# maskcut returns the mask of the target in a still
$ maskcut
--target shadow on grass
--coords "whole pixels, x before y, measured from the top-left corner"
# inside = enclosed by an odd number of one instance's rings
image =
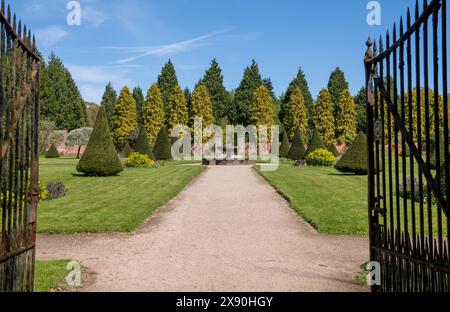
[[[349,173],[329,173],[326,175],[331,176],[340,176],[357,177],[363,177],[367,175],[360,175]]]

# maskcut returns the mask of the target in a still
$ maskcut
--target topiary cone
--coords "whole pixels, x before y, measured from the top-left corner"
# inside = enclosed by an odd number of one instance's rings
[[[290,149],[290,143],[286,131],[284,131],[283,136],[282,142],[280,147],[279,156],[281,158],[288,158],[289,153]]]
[[[98,176],[113,176],[123,171],[123,168],[114,146],[108,124],[104,105],[99,110],[96,122],[89,142],[87,148],[77,166],[77,171],[81,172],[87,175]]]
[[[300,130],[296,129],[294,136],[293,142],[288,154],[288,158],[295,161],[299,160],[303,160],[305,157],[305,148]]]
[[[136,152],[140,154],[148,156],[153,160],[155,159],[155,158],[152,152],[152,149],[149,142],[147,133],[144,125],[140,126],[140,127],[138,136],[134,150]]]
[[[327,148],[325,145],[319,132],[317,129],[315,129],[310,143],[306,152],[306,157],[313,152],[319,149],[322,149],[327,150]]]
[[[368,169],[367,140],[365,134],[361,131],[347,151],[338,162],[335,166],[336,169],[344,173],[353,173],[359,175],[368,175]]]
[[[130,146],[128,142],[122,150],[120,154],[121,154],[121,157],[126,158],[128,158],[133,152],[133,151]]]
[[[56,144],[52,144],[50,148],[47,152],[46,154],[46,158],[52,159],[53,158],[60,158],[60,155],[55,145]]]
[[[331,143],[328,147],[328,149],[327,150],[332,153],[335,157],[339,157],[340,155],[336,147],[335,143]]]
[[[153,151],[154,156],[156,160],[171,160],[172,158],[171,148],[171,144],[165,127],[162,127],[157,137],[155,145]]]

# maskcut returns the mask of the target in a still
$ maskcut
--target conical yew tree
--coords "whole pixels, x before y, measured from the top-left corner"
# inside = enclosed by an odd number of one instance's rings
[[[155,145],[153,150],[154,158],[157,160],[170,160],[172,159],[171,148],[170,140],[169,138],[165,127],[162,127],[162,128],[157,137]]]
[[[299,128],[295,132],[294,139],[290,150],[288,154],[288,158],[295,161],[299,160],[303,160],[305,157],[305,148],[302,136]]]
[[[107,121],[105,108],[103,105],[99,110],[96,122],[89,142],[87,148],[77,166],[77,171],[81,172],[87,175],[94,176],[113,176],[123,171],[123,168],[119,158],[116,152]]]
[[[130,146],[128,142],[124,147],[120,153],[120,156],[123,158],[128,158],[133,152],[133,151]]]
[[[330,145],[328,147],[328,151],[332,153],[335,157],[339,157],[340,155],[336,147],[335,143],[330,143]]]
[[[319,149],[327,149],[318,130],[316,129],[315,129],[310,143],[306,152],[306,156]]]
[[[138,136],[134,150],[136,152],[140,154],[149,156],[150,158],[154,159],[153,152],[152,154],[152,149],[149,142],[147,133],[144,125],[140,126],[140,127]]]
[[[47,152],[46,154],[46,158],[50,159],[53,158],[59,158],[60,156],[60,155],[55,145],[56,144],[52,144],[50,148]]]
[[[353,173],[359,175],[367,175],[368,173],[367,141],[364,133],[360,132],[352,144],[347,151],[338,162],[335,166],[336,169],[342,172],[347,173]]]
[[[287,133],[285,130],[283,133],[283,137],[282,142],[280,147],[279,156],[281,158],[287,158],[289,154],[290,148],[290,144]]]

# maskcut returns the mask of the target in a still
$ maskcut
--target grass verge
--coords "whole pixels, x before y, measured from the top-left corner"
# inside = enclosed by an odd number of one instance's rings
[[[66,270],[66,266],[69,261],[65,260],[57,260],[53,261],[37,261],[35,269],[35,292],[49,292],[57,290],[62,290],[66,289],[66,285],[63,279],[68,275],[68,270]]]
[[[42,159],[40,167],[40,179],[42,183],[57,182],[63,182],[68,189],[68,194],[60,199],[41,202],[39,207],[38,232],[46,234],[99,233],[108,232],[132,232],[156,210],[178,194],[193,178],[205,170],[202,166],[192,166],[170,163],[160,168],[149,169],[137,168],[128,168],[118,176],[112,177],[90,177],[74,176],[77,159]]]

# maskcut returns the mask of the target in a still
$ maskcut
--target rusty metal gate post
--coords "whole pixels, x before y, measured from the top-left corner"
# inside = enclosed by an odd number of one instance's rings
[[[37,52],[35,41],[27,27],[11,13],[10,7],[5,8],[5,2],[2,0],[0,12],[1,35],[0,44],[0,208],[0,292],[25,291],[33,291],[35,254],[37,210],[39,195],[39,119],[40,58]]]

